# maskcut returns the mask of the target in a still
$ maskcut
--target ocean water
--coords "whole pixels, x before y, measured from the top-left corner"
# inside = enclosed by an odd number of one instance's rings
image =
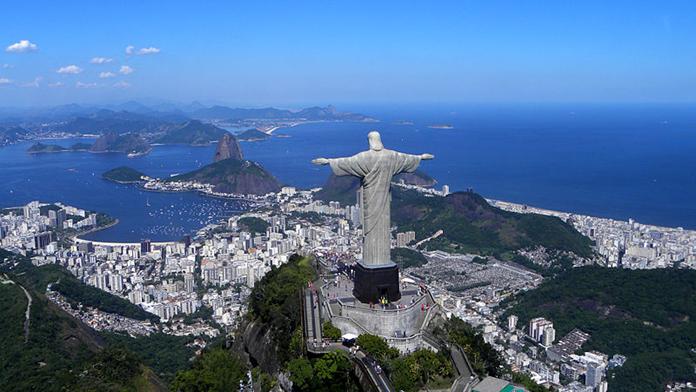
[[[61,202],[78,207],[106,213],[119,219],[119,224],[107,229],[89,234],[85,237],[93,240],[133,242],[148,238],[154,241],[177,240],[210,223],[240,212],[240,207],[237,202],[205,197],[192,193],[159,193],[143,191],[132,185],[124,185],[110,182],[101,178],[102,173],[115,167],[127,165],[154,176],[161,176],[188,171],[201,166],[204,158],[212,157],[213,151],[210,147],[165,146],[154,148],[149,155],[131,159],[127,158],[125,154],[111,153],[96,154],[87,152],[70,152],[39,154],[26,154],[33,141],[0,148],[0,181],[3,185],[0,191],[0,207],[23,205],[32,200],[47,202]],[[44,142],[68,146],[78,141],[93,142],[88,139],[66,139],[62,140],[49,140]]]
[[[367,148],[366,134],[373,129],[380,130],[385,147],[415,154],[430,152],[436,160],[424,162],[421,168],[453,191],[471,188],[486,197],[522,203],[546,208],[620,219],[632,218],[645,223],[696,229],[696,110],[684,105],[618,105],[496,106],[480,105],[440,107],[358,107],[349,109],[372,115],[381,121],[376,123],[312,123],[275,131],[284,136],[258,142],[241,142],[245,158],[259,161],[285,184],[305,188],[321,186],[329,175],[329,168],[311,165],[312,158],[348,156]],[[156,193],[142,191],[133,186],[115,184],[99,178],[102,172],[121,165],[128,165],[153,176],[166,176],[191,170],[211,162],[215,147],[157,146],[149,155],[130,159],[118,153],[95,154],[83,152],[29,155],[25,150],[33,143],[25,142],[0,149],[0,207],[22,205],[32,200],[60,201],[80,207],[105,212],[120,219],[119,225],[90,235],[91,239],[112,241],[173,240],[206,224],[240,211],[236,202],[203,197],[193,193]],[[453,129],[432,129],[429,125],[448,124]],[[80,139],[50,141],[67,146]]]

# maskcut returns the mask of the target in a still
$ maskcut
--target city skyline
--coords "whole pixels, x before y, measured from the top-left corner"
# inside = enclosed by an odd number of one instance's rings
[[[631,3],[606,5],[595,1],[578,4],[463,4],[456,2],[417,5],[356,3],[336,5],[317,3],[259,5],[218,3],[196,6],[182,2],[168,3],[166,8],[154,3],[119,6],[86,3],[29,5],[13,4],[7,8],[0,58],[0,106],[42,106],[55,104],[116,102],[146,97],[185,102],[198,100],[248,106],[332,103],[497,102],[693,102],[695,54],[690,50],[696,31],[689,20],[696,7],[683,1],[657,5]]]

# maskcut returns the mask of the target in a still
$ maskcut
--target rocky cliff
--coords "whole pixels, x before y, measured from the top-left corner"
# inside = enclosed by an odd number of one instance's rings
[[[241,149],[237,140],[233,135],[227,133],[220,138],[214,157],[214,162],[218,162],[227,159],[243,160],[243,157]]]

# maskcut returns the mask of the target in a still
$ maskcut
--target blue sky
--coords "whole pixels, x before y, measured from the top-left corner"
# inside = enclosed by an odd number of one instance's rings
[[[12,2],[4,5],[0,20],[0,106],[16,106],[119,101],[146,98],[186,101],[220,102],[250,106],[342,103],[493,102],[690,102],[696,100],[696,1],[653,1],[488,1],[417,2],[399,1],[236,2],[122,1]],[[112,59],[105,64],[91,64],[94,57]]]

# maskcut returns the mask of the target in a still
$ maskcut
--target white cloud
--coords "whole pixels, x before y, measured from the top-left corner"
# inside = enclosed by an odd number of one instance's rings
[[[0,78],[0,85],[6,85],[11,84],[12,81],[10,79],[4,78]]]
[[[138,49],[134,46],[130,45],[125,48],[125,51],[126,55],[138,55],[142,56],[143,55],[147,55],[156,54],[161,52],[161,49],[156,47],[151,46],[149,47],[145,47]]]
[[[4,69],[9,69],[14,68],[14,66],[10,64],[5,63],[4,65],[3,63],[1,67]]]
[[[124,66],[121,66],[119,72],[122,74],[126,75],[130,74],[134,72],[134,69],[131,67],[126,65],[122,65]]]
[[[34,88],[38,88],[40,85],[41,80],[44,79],[40,76],[37,76],[33,81],[25,83],[20,84],[21,87]]]
[[[20,40],[19,42],[9,45],[5,50],[6,52],[13,53],[21,53],[30,52],[38,50],[38,46],[28,40]]]
[[[53,88],[63,87],[64,85],[64,83],[59,81],[54,83],[50,83],[49,82],[48,87]]]
[[[97,83],[85,83],[78,81],[75,85],[76,88],[93,88],[97,87]]]
[[[111,78],[116,76],[116,74],[112,72],[102,72],[99,74],[99,78],[105,79],[106,78]]]
[[[124,81],[120,81],[113,84],[114,89],[115,88],[128,88],[132,85],[129,83]]]
[[[82,72],[81,68],[75,65],[70,65],[59,68],[56,72],[60,74],[78,74]]]
[[[90,60],[91,65],[92,64],[106,64],[112,62],[113,60],[112,58],[100,57],[95,57]]]
[[[160,52],[160,49],[155,47],[145,47],[147,48],[142,48],[138,50],[138,54],[141,55],[143,55],[156,54]]]

